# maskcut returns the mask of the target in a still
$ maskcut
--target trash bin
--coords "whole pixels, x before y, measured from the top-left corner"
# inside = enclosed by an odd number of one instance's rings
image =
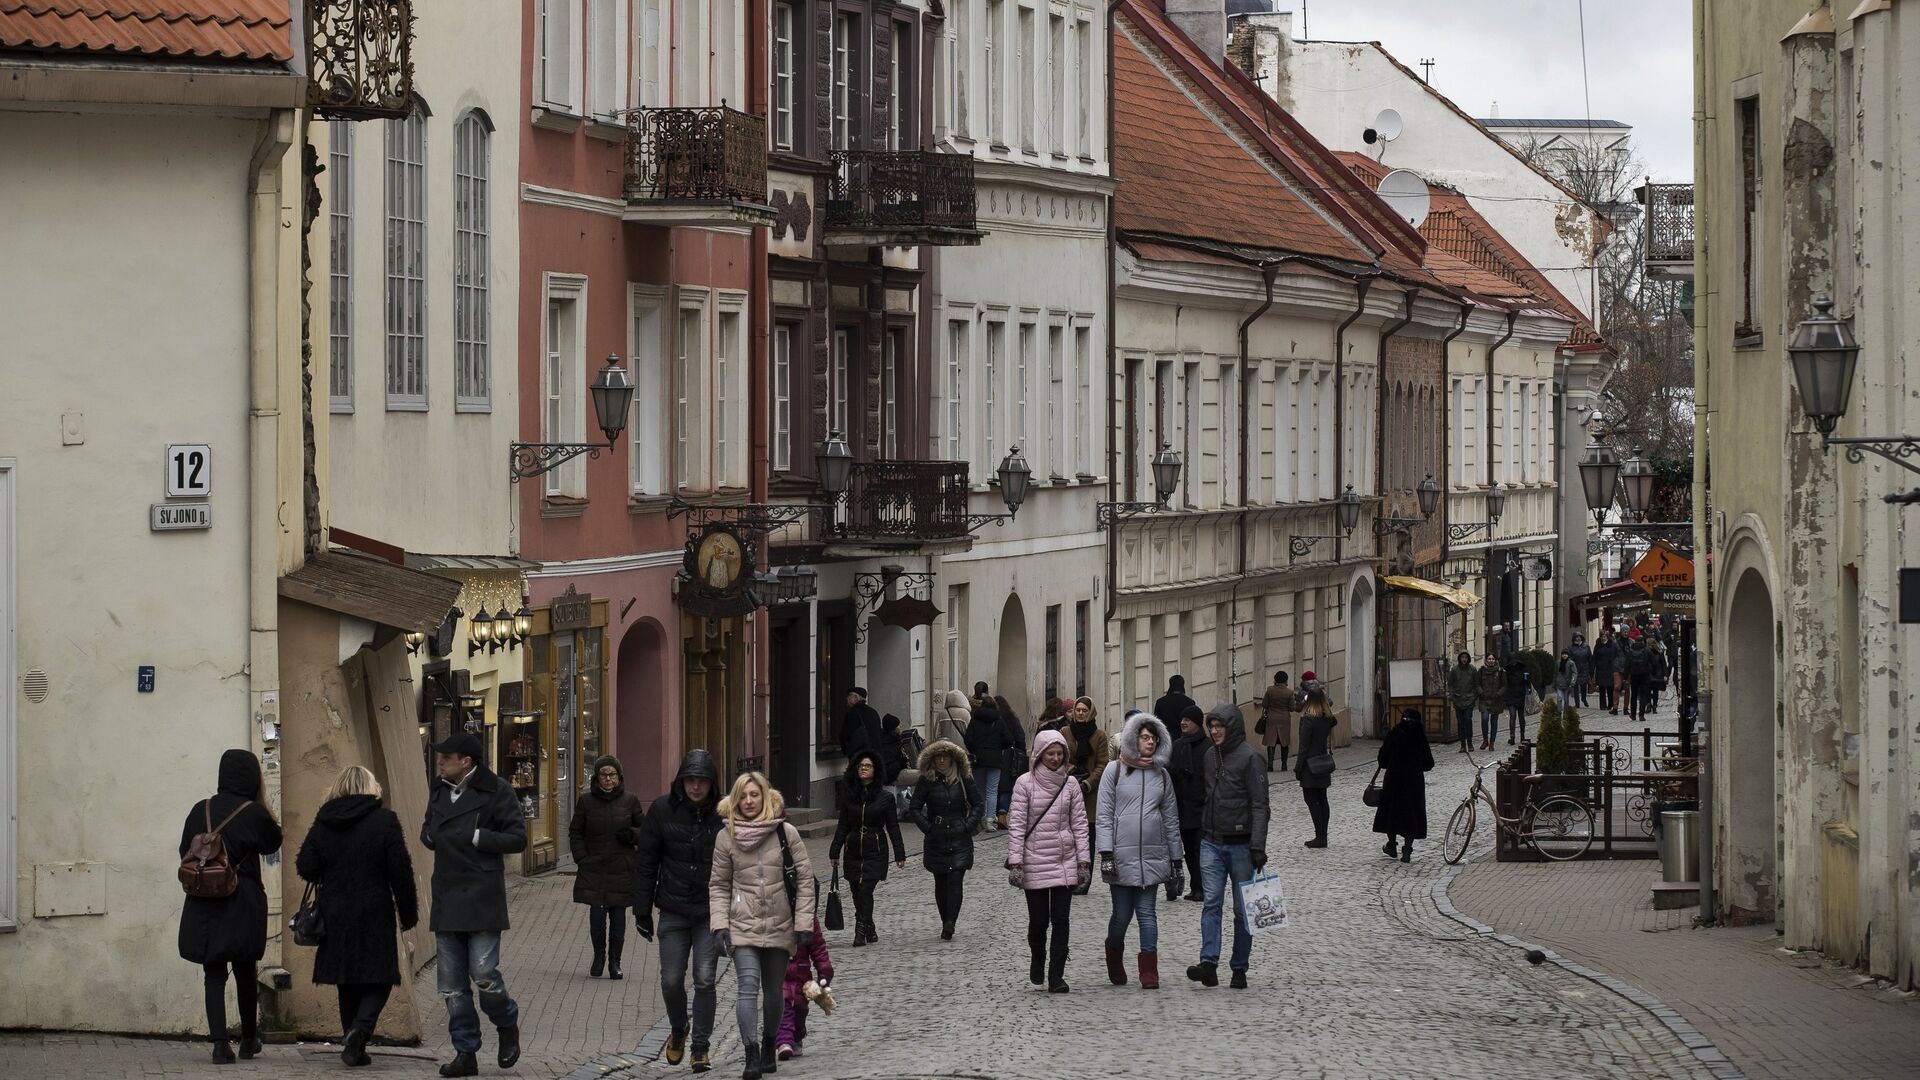
[[[1664,880],[1670,882],[1697,882],[1699,858],[1699,810],[1674,810],[1661,813],[1660,818],[1661,827],[1658,848]]]

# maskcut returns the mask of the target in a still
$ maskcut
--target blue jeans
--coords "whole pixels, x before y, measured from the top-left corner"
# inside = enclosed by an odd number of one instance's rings
[[[737,946],[732,950],[737,986],[736,1016],[743,1042],[772,1044],[777,1036],[783,1018],[785,977],[790,955],[789,951],[765,947]]]
[[[1124,945],[1128,925],[1137,914],[1139,924],[1139,951],[1145,953],[1157,953],[1157,890],[1153,887],[1141,888],[1115,884],[1110,886],[1112,909],[1107,934],[1107,943],[1118,949]]]
[[[1221,948],[1223,910],[1227,893],[1231,890],[1234,915],[1234,931],[1230,966],[1233,971],[1245,971],[1249,965],[1253,938],[1246,921],[1239,892],[1229,886],[1250,880],[1254,874],[1248,844],[1221,844],[1203,837],[1201,844],[1200,859],[1204,898],[1201,926],[1202,936],[1200,962],[1217,964]]]
[[[1458,731],[1458,740],[1463,747],[1468,745],[1472,739],[1474,705],[1455,706]]]
[[[437,988],[446,1005],[450,1035],[455,1051],[475,1054],[481,1047],[479,1019],[475,1009],[474,990],[478,990],[479,1004],[496,1028],[517,1028],[519,1011],[498,970],[502,934],[496,931],[480,932],[440,932],[435,934],[437,953],[436,970]]]
[[[994,817],[998,807],[1000,781],[1002,777],[1002,770],[997,768],[983,768],[976,769],[976,774],[982,794],[983,802],[983,820]]]
[[[1480,709],[1482,734],[1482,741],[1489,744],[1493,743],[1498,731],[1498,715],[1496,710],[1483,706]]]
[[[1526,737],[1526,709],[1524,705],[1510,705],[1508,709],[1508,731],[1510,741],[1515,740],[1524,741]]]
[[[663,909],[658,916],[658,956],[663,1000],[672,1029],[682,1031],[688,1029],[688,1001],[686,987],[690,959],[694,984],[692,1006],[691,1044],[697,1049],[707,1049],[714,1026],[717,1004],[716,982],[719,955],[706,919],[695,920]]]

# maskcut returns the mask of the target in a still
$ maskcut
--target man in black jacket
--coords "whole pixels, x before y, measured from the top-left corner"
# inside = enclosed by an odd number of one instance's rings
[[[433,854],[431,929],[436,935],[438,989],[445,1002],[455,1057],[439,1069],[442,1077],[477,1076],[476,1055],[482,1043],[473,990],[478,992],[479,1004],[498,1031],[498,1066],[511,1069],[520,1056],[519,1010],[498,970],[502,933],[509,928],[503,855],[525,851],[528,839],[521,808],[510,787],[481,763],[485,751],[475,735],[462,731],[433,746],[439,780],[431,792],[420,839]]]
[[[660,909],[658,950],[662,995],[672,1025],[664,1054],[670,1066],[681,1063],[689,1035],[686,981],[690,959],[694,982],[692,1018],[693,1071],[704,1072],[710,1068],[709,1043],[715,1019],[718,951],[709,923],[709,882],[715,841],[724,824],[717,813],[719,773],[713,759],[704,749],[687,752],[669,793],[656,799],[642,821],[635,864],[634,912],[637,932],[650,941],[655,937],[654,908]]]
[[[867,703],[867,690],[863,687],[854,687],[847,696],[848,711],[844,714],[839,731],[839,740],[843,754],[849,761],[862,750],[868,750],[878,754],[883,749],[884,741],[881,717],[874,708]]]
[[[1238,706],[1228,703],[1215,706],[1206,716],[1206,728],[1213,745],[1204,753],[1203,766],[1206,794],[1202,812],[1201,871],[1204,881],[1200,962],[1188,968],[1188,979],[1209,987],[1217,985],[1217,967],[1221,946],[1223,909],[1227,892],[1233,892],[1234,930],[1230,963],[1233,989],[1246,989],[1252,939],[1238,890],[1230,886],[1250,880],[1266,863],[1265,848],[1269,818],[1268,783],[1264,757],[1247,744],[1244,718]]]
[[[1203,712],[1196,705],[1187,707],[1180,718],[1179,736],[1174,740],[1169,768],[1175,787],[1189,888],[1186,900],[1203,901],[1200,855],[1201,822],[1206,796],[1204,757],[1211,744],[1206,732]],[[1172,889],[1174,881],[1169,881],[1168,899],[1176,901],[1179,897]]]
[[[1157,699],[1152,710],[1155,717],[1163,723],[1169,732],[1178,732],[1180,717],[1188,707],[1193,707],[1197,704],[1184,692],[1184,677],[1177,674],[1169,677],[1167,692]]]

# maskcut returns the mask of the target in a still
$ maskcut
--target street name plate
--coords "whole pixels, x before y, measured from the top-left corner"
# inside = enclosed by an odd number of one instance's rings
[[[175,502],[150,505],[150,527],[152,531],[193,530],[211,529],[211,506],[209,502]]]

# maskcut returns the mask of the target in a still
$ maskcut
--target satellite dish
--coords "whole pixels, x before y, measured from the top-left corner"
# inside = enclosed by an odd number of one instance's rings
[[[1399,217],[1416,229],[1426,220],[1430,209],[1430,195],[1426,181],[1414,171],[1397,168],[1383,177],[1377,189],[1377,194]]]
[[[1390,142],[1400,137],[1404,130],[1403,118],[1396,110],[1389,108],[1381,111],[1376,117],[1372,127],[1380,140]]]

